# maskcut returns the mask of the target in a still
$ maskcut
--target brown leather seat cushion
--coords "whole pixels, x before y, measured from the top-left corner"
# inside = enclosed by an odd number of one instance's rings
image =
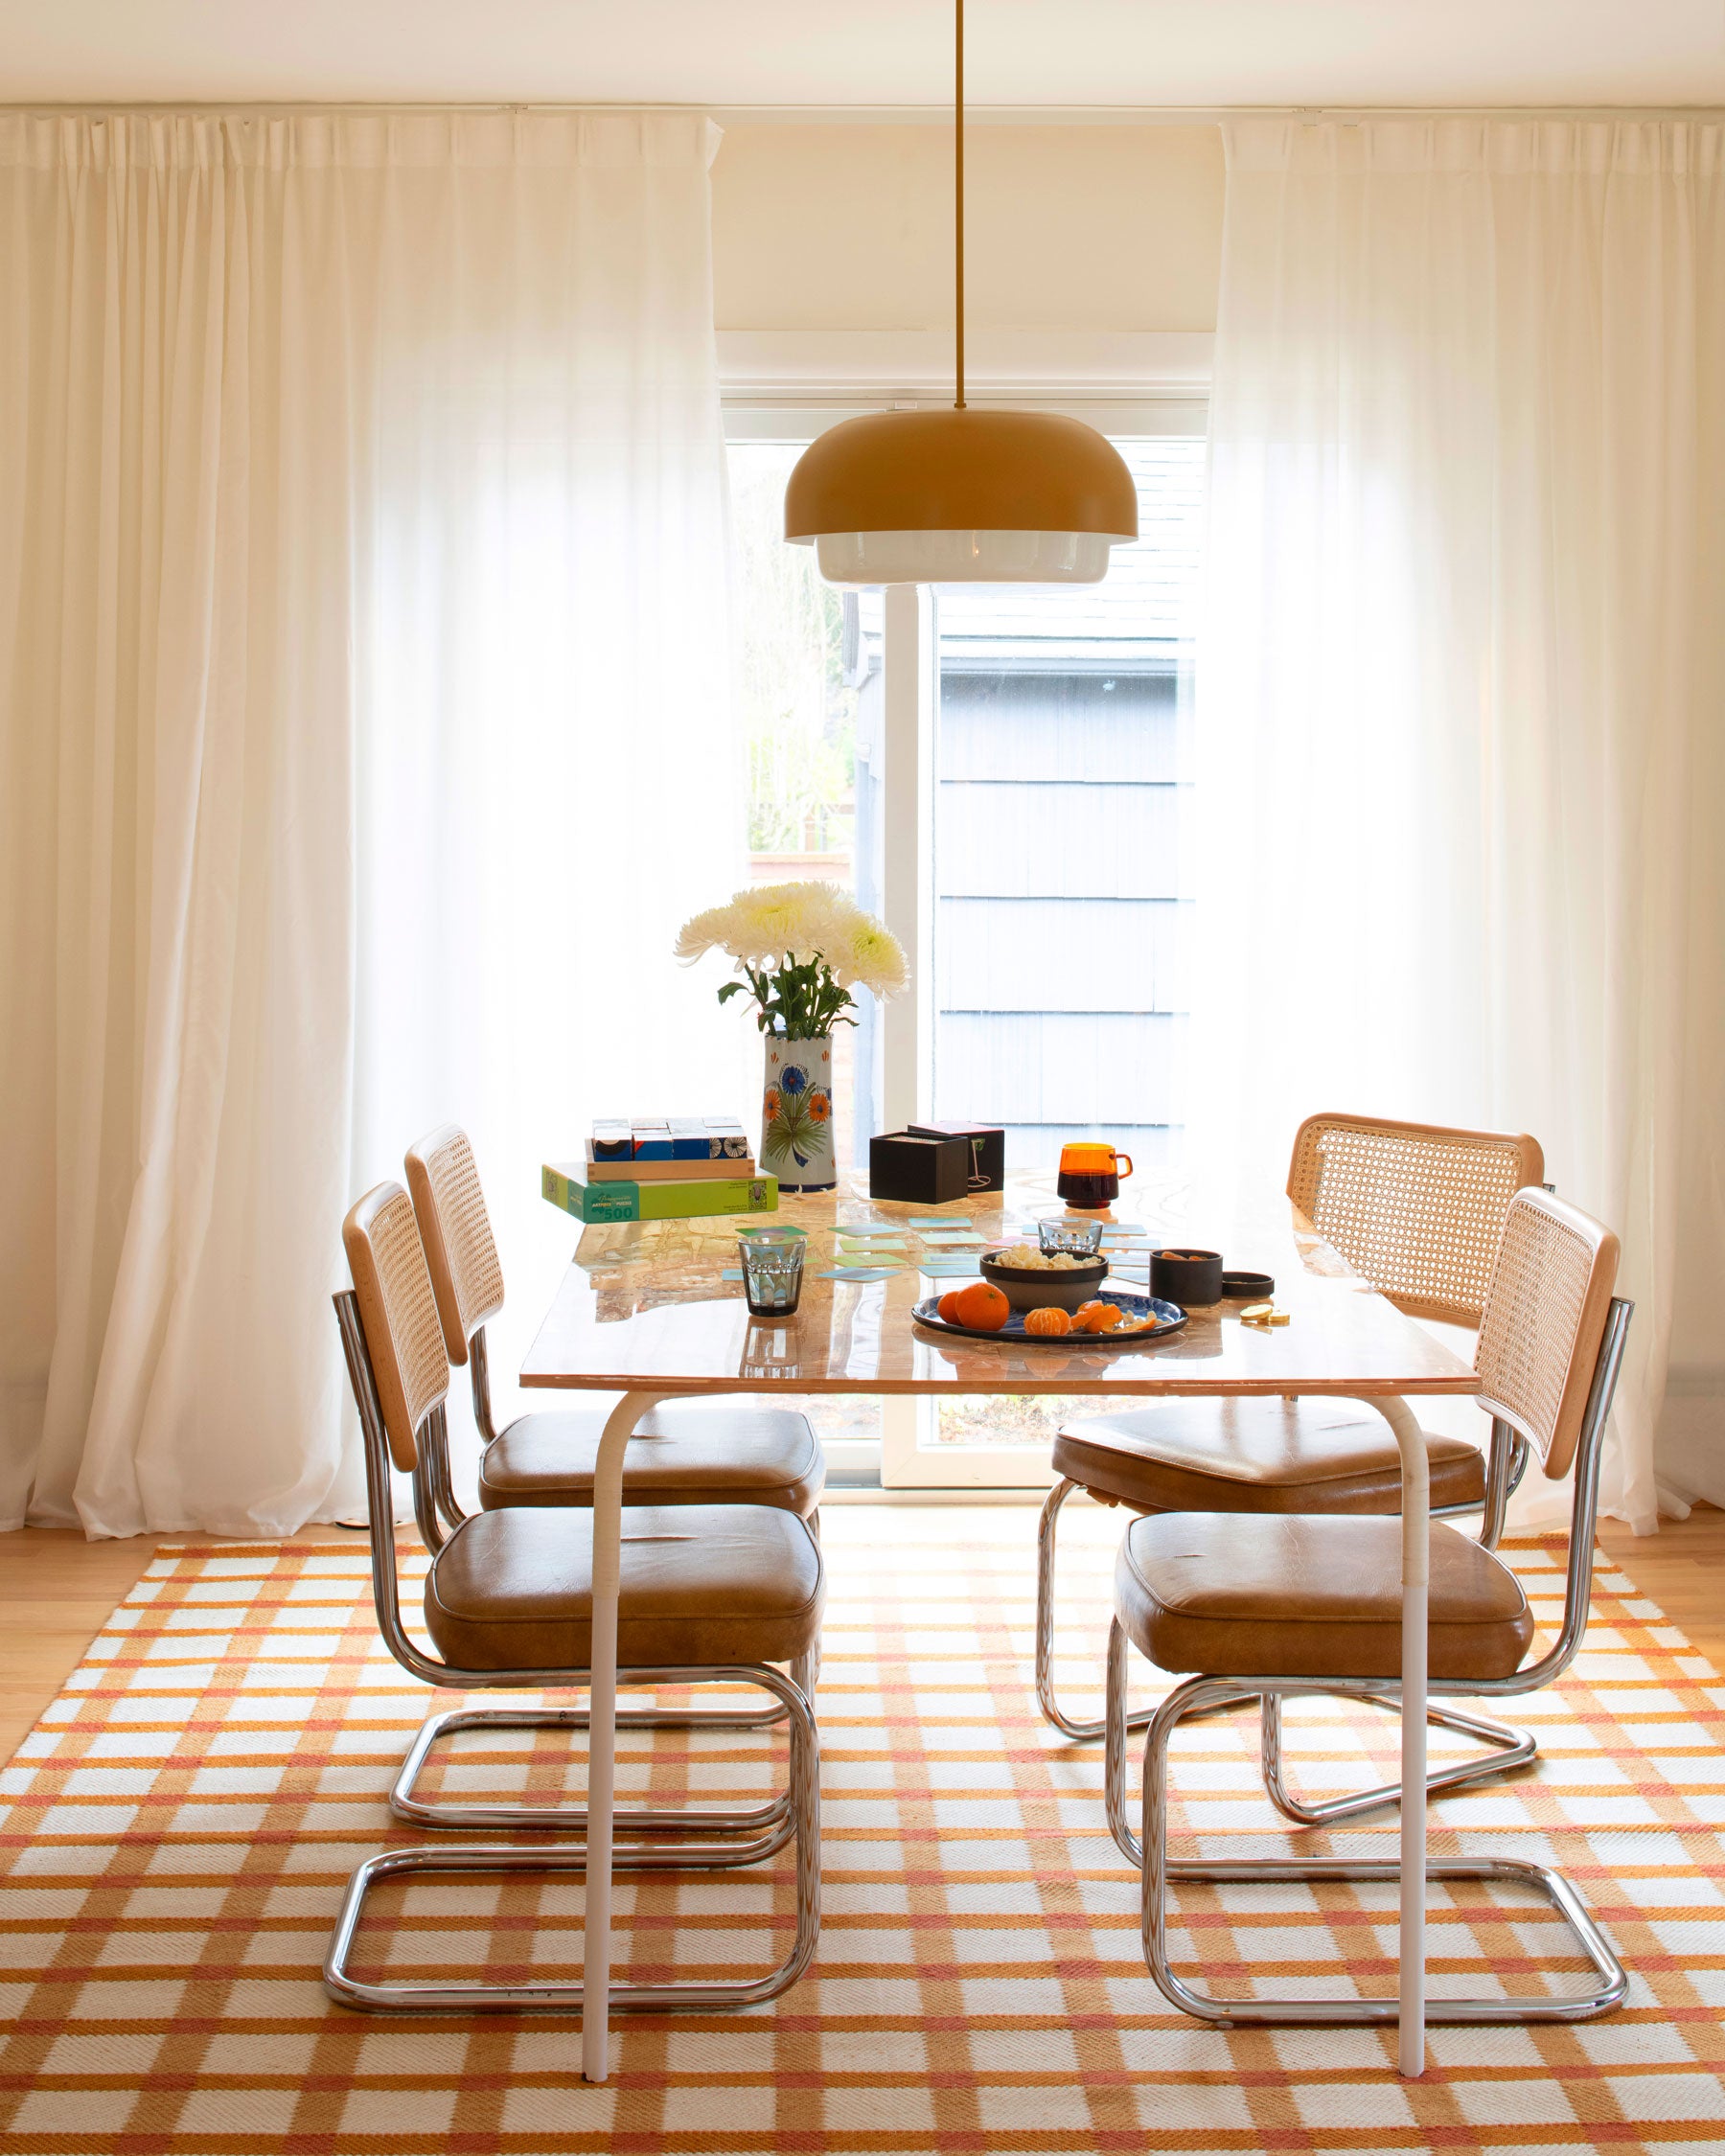
[[[1056,1436],[1052,1459],[1057,1473],[1092,1491],[1148,1511],[1400,1512],[1400,1459],[1394,1435],[1381,1414],[1355,1402],[1265,1397],[1177,1399],[1146,1410],[1116,1412],[1072,1425]],[[1463,1439],[1426,1434],[1433,1507],[1479,1503],[1485,1493],[1484,1455]]]
[[[818,1503],[826,1473],[821,1450],[805,1415],[791,1410],[746,1408],[713,1410],[668,1407],[647,1413],[625,1452],[624,1489],[629,1501],[654,1504],[747,1503],[775,1506],[807,1518]],[[606,1415],[602,1410],[529,1413],[508,1426],[486,1451],[480,1465],[479,1501],[487,1510],[520,1505],[591,1505],[595,1459]]]
[[[817,1632],[825,1589],[818,1548],[803,1522],[785,1509],[762,1505],[625,1506],[622,1516],[618,1666],[713,1665],[791,1661],[812,1647]],[[442,1655],[466,1669],[586,1668],[591,1655],[591,1510],[524,1506],[473,1515],[464,1522],[433,1560],[425,1594],[426,1623]]]
[[[1123,1628],[1140,1652],[1165,1671],[1217,1676],[1394,1677],[1400,1674],[1401,1526],[1399,1520],[1315,1515],[1177,1513],[1136,1520],[1123,1539],[1116,1567],[1115,1606]],[[1432,1524],[1428,1668],[1433,1678],[1478,1680],[1508,1676],[1519,1666],[1535,1629],[1520,1582],[1497,1558],[1442,1523]]]

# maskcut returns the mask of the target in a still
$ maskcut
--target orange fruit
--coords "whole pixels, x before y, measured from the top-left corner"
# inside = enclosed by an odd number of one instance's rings
[[[987,1281],[977,1281],[958,1291],[954,1299],[958,1322],[970,1329],[981,1331],[998,1331],[1004,1326],[1010,1314],[1010,1305],[1004,1294],[997,1287]]]
[[[1041,1337],[1057,1337],[1069,1334],[1073,1330],[1073,1319],[1066,1310],[1057,1306],[1043,1306],[1027,1311],[1024,1319],[1024,1331],[1028,1334]]]
[[[937,1306],[937,1313],[942,1321],[951,1324],[961,1323],[957,1308],[960,1290],[953,1290],[942,1295],[939,1298]]]
[[[1123,1314],[1117,1305],[1097,1299],[1092,1299],[1080,1306],[1073,1318],[1073,1329],[1097,1334],[1113,1330],[1120,1324]]]

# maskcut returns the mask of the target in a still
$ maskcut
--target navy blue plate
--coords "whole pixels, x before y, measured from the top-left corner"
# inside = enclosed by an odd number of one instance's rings
[[[912,1316],[921,1325],[943,1335],[987,1342],[1009,1341],[1017,1344],[1065,1348],[1127,1347],[1152,1344],[1170,1336],[1188,1322],[1185,1312],[1172,1302],[1119,1290],[1103,1290],[1093,1299],[1114,1303],[1133,1319],[1153,1312],[1162,1321],[1156,1329],[1121,1335],[1116,1333],[1035,1335],[1025,1332],[1024,1313],[1013,1312],[1004,1326],[993,1332],[948,1323],[938,1316],[938,1296],[929,1297],[913,1306]]]

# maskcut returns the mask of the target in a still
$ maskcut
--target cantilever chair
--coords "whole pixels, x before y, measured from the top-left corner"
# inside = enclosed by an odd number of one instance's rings
[[[796,1932],[788,1958],[758,1981],[613,1985],[611,2006],[635,2010],[740,2007],[774,1997],[796,1980],[812,1956],[819,1929],[818,1749],[811,1663],[825,1590],[818,1548],[794,1511],[761,1504],[625,1506],[618,1622],[619,1685],[759,1686],[778,1703],[789,1724],[789,1789],[755,1809],[618,1810],[618,1869],[715,1869],[755,1864],[796,1843]],[[425,1596],[425,1621],[442,1660],[422,1652],[402,1624],[396,1564],[390,1462],[424,1481],[424,1434],[445,1400],[451,1374],[411,1203],[400,1184],[382,1183],[358,1202],[342,1227],[354,1288],[334,1298],[366,1448],[375,1606],[382,1638],[400,1665],[430,1685],[466,1690],[580,1687],[587,1685],[592,1625],[592,1508],[534,1505],[473,1514],[446,1535],[433,1552]],[[367,1891],[377,1879],[407,1872],[583,1871],[584,1847],[524,1846],[393,1848],[365,1860],[353,1874],[324,1967],[325,1986],[341,2004],[377,2010],[455,2011],[579,2007],[582,1986],[568,1984],[365,1983],[348,1969]],[[493,1805],[405,1812],[445,1825],[586,1831],[584,1809]],[[586,1710],[538,1709],[497,1718],[510,1727],[572,1729],[586,1726]],[[423,1731],[390,1801],[397,1814],[425,1749]],[[663,1715],[618,1714],[618,1727],[662,1725]],[[756,1727],[741,1717],[713,1716],[708,1726]]]
[[[1352,1402],[1271,1397],[1230,1400],[1180,1399],[1087,1420],[1060,1430],[1051,1456],[1058,1478],[1044,1506],[1040,1526],[1035,1650],[1036,1691],[1044,1719],[1071,1740],[1094,1741],[1104,1723],[1073,1717],[1058,1702],[1053,1674],[1056,1540],[1060,1510],[1075,1489],[1140,1515],[1183,1512],[1399,1514],[1402,1467],[1394,1436],[1380,1415]],[[1289,1197],[1350,1266],[1409,1315],[1477,1327],[1503,1224],[1515,1191],[1543,1180],[1543,1152],[1531,1137],[1324,1113],[1306,1119],[1296,1135],[1287,1187]],[[1439,1517],[1482,1511],[1481,1544],[1493,1548],[1501,1535],[1506,1503],[1527,1464],[1527,1448],[1506,1418],[1492,1421],[1488,1460],[1464,1438],[1427,1434],[1432,1512]],[[1530,1733],[1443,1708],[1432,1719],[1494,1749],[1432,1772],[1431,1788],[1449,1787],[1528,1762],[1537,1749]],[[1305,1824],[1325,1823],[1392,1800],[1396,1791],[1380,1789],[1286,1808]]]
[[[404,1164],[448,1360],[469,1366],[474,1421],[483,1444],[477,1488],[482,1510],[526,1505],[590,1506],[605,1410],[597,1405],[530,1412],[496,1430],[491,1395],[486,1326],[503,1308],[505,1283],[470,1139],[459,1126],[446,1123],[408,1147]],[[792,1409],[731,1405],[716,1408],[669,1404],[644,1415],[625,1455],[624,1502],[677,1506],[725,1503],[766,1504],[794,1512],[817,1539],[825,1457],[807,1417]],[[424,1471],[414,1481],[416,1516],[423,1539],[433,1551],[465,1516],[453,1490],[445,1410],[440,1405],[423,1435]],[[411,1786],[426,1754],[443,1735],[511,1724],[497,1709],[458,1709],[427,1720],[399,1787],[398,1813],[427,1824],[455,1824],[448,1807],[426,1805],[410,1798]],[[677,1709],[639,1713],[637,1726],[766,1729],[785,1720],[782,1706],[742,1717]]]
[[[448,1360],[470,1368],[474,1418],[484,1448],[478,1478],[483,1509],[533,1504],[590,1506],[604,1412],[599,1407],[529,1412],[497,1431],[494,1423],[485,1327],[504,1307],[502,1271],[470,1141],[460,1127],[448,1123],[423,1136],[405,1155],[405,1177],[418,1221]],[[644,1416],[625,1458],[625,1501],[668,1505],[752,1502],[787,1509],[809,1521],[816,1534],[825,1464],[807,1417],[792,1410],[748,1406],[713,1409],[670,1405]],[[442,1419],[430,1434],[433,1456],[426,1493],[434,1508],[418,1523],[429,1548],[463,1518],[451,1487]]]
[[[1219,2024],[1392,2022],[1396,1999],[1215,1999],[1176,1977],[1166,1955],[1165,1900],[1167,1882],[1395,1880],[1396,1862],[1346,1858],[1170,1861],[1166,1851],[1168,1744],[1183,1716],[1260,1699],[1264,1772],[1273,1788],[1279,1773],[1281,1702],[1288,1696],[1331,1692],[1380,1703],[1400,1698],[1401,1523],[1382,1516],[1189,1513],[1139,1518],[1129,1527],[1116,1563],[1107,1680],[1106,1802],[1112,1835],[1142,1875],[1141,1930],[1148,1967],[1161,1991],[1184,2011]],[[1584,1636],[1589,1607],[1601,1442],[1633,1306],[1613,1296],[1618,1239],[1586,1215],[1541,1190],[1522,1190],[1510,1203],[1475,1353],[1484,1405],[1533,1447],[1552,1479],[1575,1468],[1565,1609],[1557,1640],[1542,1658],[1522,1665],[1535,1629],[1519,1580],[1495,1555],[1439,1522],[1431,1526],[1430,1685],[1432,1692],[1506,1697],[1547,1686],[1568,1666]],[[1429,1879],[1515,1882],[1535,1891],[1568,1921],[1598,1982],[1581,1996],[1430,1999],[1431,2022],[1575,2021],[1605,2012],[1623,1999],[1627,1978],[1610,1944],[1563,1876],[1537,1864],[1449,1856],[1429,1861]],[[1127,1643],[1167,1672],[1194,1672],[1153,1711],[1145,1744],[1140,1842],[1130,1830],[1125,1794]]]

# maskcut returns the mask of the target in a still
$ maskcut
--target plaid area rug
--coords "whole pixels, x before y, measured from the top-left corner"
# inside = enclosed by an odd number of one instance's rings
[[[1562,1686],[1520,1703],[1543,1748],[1538,1767],[1433,1806],[1433,1848],[1538,1856],[1566,1869],[1602,1918],[1633,1974],[1630,2003],[1612,2018],[1570,2028],[1434,2029],[1424,2080],[1396,2078],[1392,2030],[1213,2031],[1166,2008],[1142,1969],[1135,1882],[1102,1826],[1099,1747],[1066,1748],[1037,1719],[1030,1685],[1034,1514],[1024,1508],[833,1508],[824,1523],[831,1589],[822,1682],[825,1926],[813,1970],[776,2004],[736,2015],[623,2019],[606,2088],[580,2083],[575,2018],[374,2019],[328,2003],[317,1971],[349,1869],[373,1848],[426,1837],[389,1825],[382,1800],[428,1698],[380,1650],[361,1547],[194,1544],[162,1550],[5,1775],[0,1844],[0,2155],[425,2156],[437,2152],[1254,2150],[1718,2150],[1725,2138],[1725,1687],[1622,1573],[1603,1568],[1586,1652]],[[1215,1988],[1393,1989],[1394,1891],[1341,1887],[1183,1892],[1172,1925],[1175,1956]],[[360,1943],[368,1970],[579,1974],[580,1886],[518,1878],[385,1889]],[[635,1973],[742,1975],[778,1958],[794,1914],[785,1860],[757,1873],[656,1876],[620,1883],[619,1961]],[[1559,1989],[1581,1982],[1554,1922],[1468,1888],[1432,1895],[1432,1989]],[[1290,1846],[1255,1781],[1255,1722],[1238,1714],[1192,1725],[1175,1751],[1176,1850],[1274,1853]],[[783,1762],[775,1738],[629,1733],[618,1786],[665,1801],[756,1797]],[[1069,1507],[1061,1683],[1074,1701],[1094,1697],[1116,1516]],[[1393,1723],[1306,1707],[1291,1710],[1293,1767],[1308,1790],[1393,1774]],[[569,1778],[562,1746],[543,1737],[463,1741],[423,1788],[555,1800]],[[1514,1549],[1543,1624],[1560,1609],[1562,1546]],[[1333,1844],[1392,1850],[1393,1818],[1381,1814]]]

